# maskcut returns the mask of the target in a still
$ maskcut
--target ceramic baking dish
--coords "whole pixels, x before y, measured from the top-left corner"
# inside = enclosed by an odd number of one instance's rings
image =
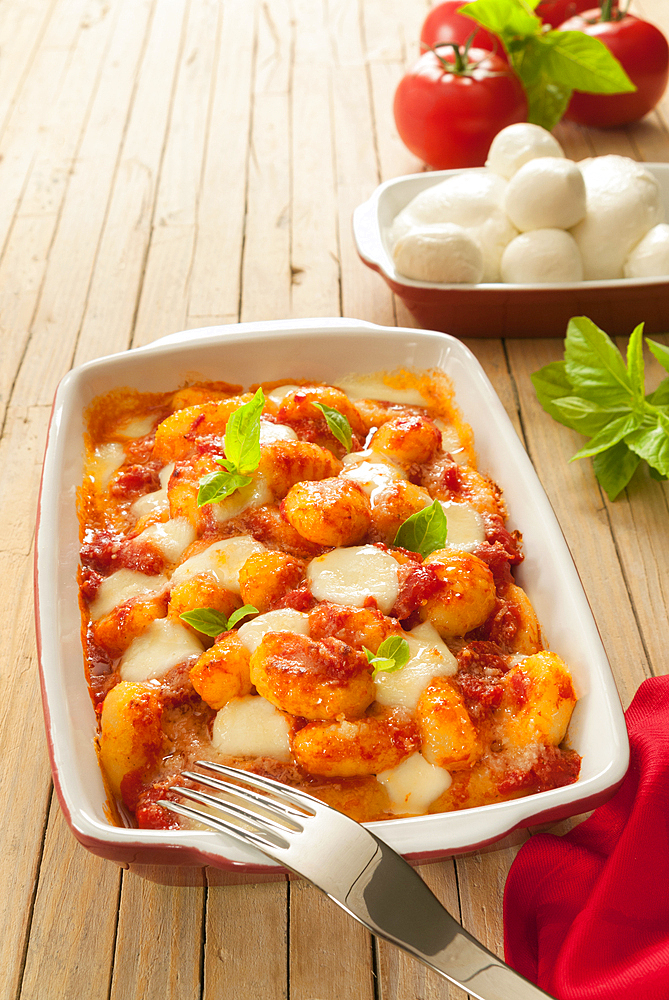
[[[586,315],[611,335],[628,335],[643,319],[647,334],[666,332],[669,327],[669,277],[577,282],[569,284],[523,284],[483,283],[475,285],[419,282],[400,275],[394,267],[388,235],[393,219],[421,191],[463,170],[448,170],[401,176],[383,184],[354,212],[353,227],[357,249],[362,261],[382,276],[392,290],[399,296],[422,327],[446,332],[458,337],[564,337],[569,319],[575,315]],[[669,217],[669,164],[646,162],[645,167],[653,173],[660,183],[667,221]]]
[[[95,750],[95,719],[84,676],[77,581],[79,537],[75,498],[82,474],[84,410],[96,396],[116,387],[133,387],[143,391],[167,391],[193,378],[249,383],[280,378],[335,381],[351,373],[369,373],[401,367],[442,369],[451,377],[461,411],[474,430],[479,465],[503,487],[511,514],[509,527],[522,529],[526,558],[516,576],[536,607],[548,644],[570,664],[579,697],[570,728],[570,743],[583,757],[581,776],[575,784],[514,800],[461,811],[372,823],[375,832],[412,861],[427,861],[489,845],[516,828],[578,814],[605,800],[622,781],[629,758],[623,713],[598,632],[560,528],[527,455],[485,373],[469,350],[458,340],[436,332],[382,327],[351,320],[318,319],[223,326],[177,334],[150,346],[93,361],[67,374],[57,390],[47,443],[39,505],[36,552],[36,616],[44,712],[55,785],[66,820],[78,840],[92,852],[125,865],[221,866],[208,853],[216,834],[202,831],[165,831],[122,828],[112,825]],[[261,855],[230,840],[226,866],[229,882],[282,874]]]

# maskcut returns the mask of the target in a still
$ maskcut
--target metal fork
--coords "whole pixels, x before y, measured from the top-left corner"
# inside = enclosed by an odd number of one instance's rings
[[[165,798],[159,801],[165,808],[255,847],[290,870],[307,879],[374,934],[388,940],[415,957],[478,1000],[540,1000],[549,996],[501,961],[461,927],[412,868],[402,857],[360,824],[301,790],[289,788],[273,779],[212,762],[197,761],[197,766],[224,776],[226,780],[191,771],[183,772],[183,777],[220,793],[216,795],[180,785],[171,788],[184,798],[206,807],[206,811]]]

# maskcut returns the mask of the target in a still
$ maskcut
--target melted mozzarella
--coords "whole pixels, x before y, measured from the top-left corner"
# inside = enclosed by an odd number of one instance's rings
[[[437,419],[435,423],[441,433],[443,451],[451,455],[454,460],[457,464],[468,464],[468,458],[467,453],[454,426],[445,424],[442,420]]]
[[[401,706],[412,711],[416,708],[420,695],[433,678],[439,676],[452,676],[457,670],[457,661],[430,622],[426,622],[416,627],[405,636],[410,650],[410,659],[402,669],[392,672],[379,672],[375,678],[376,692],[376,699],[380,704],[388,706]]]
[[[472,551],[485,541],[484,523],[482,517],[472,505],[467,503],[456,503],[448,501],[441,503],[447,518],[447,535],[446,546],[463,551]]]
[[[116,431],[117,436],[130,439],[142,438],[151,433],[156,423],[156,418],[152,415],[134,418],[121,425]]]
[[[266,398],[270,399],[278,404],[282,403],[286,395],[292,392],[295,392],[306,387],[290,384],[279,386],[266,393],[265,392]]]
[[[100,491],[105,490],[108,486],[112,476],[123,464],[125,460],[125,449],[120,443],[109,443],[100,445],[96,448],[93,456],[86,466],[86,476],[95,484]]]
[[[397,767],[386,770],[377,775],[377,780],[383,784],[388,792],[391,804],[391,811],[398,814],[424,814],[432,803],[451,786],[452,779],[448,771],[430,764],[419,753],[415,753]]]
[[[189,558],[175,569],[171,579],[172,585],[176,585],[197,574],[207,573],[213,576],[220,585],[234,593],[240,594],[239,573],[249,556],[255,553],[264,551],[265,547],[250,536],[235,536],[212,544],[203,551]]]
[[[232,699],[217,714],[213,725],[212,744],[219,753],[235,756],[266,756],[281,760],[290,760],[289,725],[284,715],[262,696],[250,696]]]
[[[133,570],[122,568],[105,578],[100,585],[95,598],[90,607],[91,617],[94,621],[107,615],[118,605],[133,597],[156,594],[162,591],[168,583],[167,578],[163,576],[152,576]]]
[[[274,497],[265,479],[260,473],[255,473],[252,483],[235,491],[234,493],[211,505],[211,509],[216,520],[220,524],[238,515],[248,508],[262,506],[271,502]]]
[[[260,445],[267,445],[282,440],[297,440],[297,434],[292,427],[284,424],[279,424],[268,420],[260,419]]]
[[[173,667],[192,656],[201,654],[204,645],[182,624],[166,618],[154,620],[148,629],[133,641],[121,658],[118,669],[123,680],[139,682],[161,677]]]
[[[309,615],[293,609],[287,608],[267,612],[242,625],[238,629],[238,635],[242,643],[250,653],[253,653],[267,632],[286,631],[305,635],[309,635]]]
[[[359,399],[371,399],[410,406],[416,406],[425,407],[429,401],[415,388],[395,388],[386,384],[377,376],[349,376],[332,384],[344,391],[352,401]]]
[[[336,549],[312,560],[307,569],[307,578],[312,594],[319,601],[327,601],[337,604],[362,607],[368,597],[373,597],[382,613],[387,614],[394,604],[399,592],[398,564],[390,554],[372,545]]]
[[[162,522],[157,522],[150,525],[135,538],[139,541],[148,541],[152,546],[160,551],[168,563],[177,563],[186,549],[197,538],[197,532],[188,519],[181,517]]]
[[[161,486],[160,490],[141,496],[132,504],[131,509],[132,514],[138,519],[148,514],[155,513],[156,515],[169,514],[169,502],[167,488],[175,463],[171,463],[160,470],[159,475]]]
[[[399,479],[406,479],[405,474],[391,461],[378,452],[369,449],[360,452],[347,454],[343,459],[344,468],[340,476],[350,479],[358,483],[369,497],[373,507],[377,494],[392,482]]]

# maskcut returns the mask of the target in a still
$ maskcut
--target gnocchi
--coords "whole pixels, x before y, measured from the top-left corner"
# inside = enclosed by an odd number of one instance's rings
[[[514,580],[512,568],[523,560],[521,535],[505,528],[506,508],[501,491],[475,464],[472,434],[457,414],[450,388],[441,374],[402,372],[352,384],[270,383],[261,395],[223,382],[189,384],[142,402],[143,395],[119,390],[94,402],[89,415],[85,477],[78,497],[82,538],[80,584],[85,659],[90,692],[99,713],[99,758],[111,797],[142,826],[171,826],[177,821],[156,802],[194,761],[207,758],[271,775],[314,794],[360,821],[468,808],[577,781],[581,759],[567,744],[569,723],[577,699],[569,667],[546,647],[530,597]],[[255,468],[220,499],[202,497],[204,477],[229,476],[226,429],[239,408],[255,406],[259,424]],[[104,476],[99,456],[114,448],[115,473]],[[429,547],[421,523],[442,512]]]

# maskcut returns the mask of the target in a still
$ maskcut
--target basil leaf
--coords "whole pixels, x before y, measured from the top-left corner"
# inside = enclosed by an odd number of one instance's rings
[[[645,338],[648,346],[652,353],[664,369],[669,372],[669,347],[666,346],[649,338]]]
[[[635,413],[628,414],[611,421],[604,426],[600,432],[591,438],[590,442],[576,453],[570,460],[571,461],[587,457],[591,457],[600,452],[607,450],[620,442],[624,437],[627,442],[626,435],[635,430],[642,418]]]
[[[226,471],[214,472],[205,476],[200,480],[197,499],[198,508],[210,503],[218,502],[235,492],[236,490],[248,485],[253,481],[251,477]]]
[[[232,629],[240,620],[252,614],[259,614],[258,609],[251,605],[243,605],[242,607],[234,611],[230,616],[228,620],[228,630]]]
[[[594,456],[592,460],[593,470],[597,479],[609,497],[612,502],[628,484],[640,462],[639,457],[628,449],[626,444],[621,441],[613,447]]]
[[[327,425],[330,431],[339,443],[345,448],[347,452],[350,452],[352,447],[352,430],[348,419],[336,409],[315,401],[313,405],[322,411],[325,417]]]
[[[401,525],[396,534],[393,545],[420,553],[423,558],[444,545],[447,537],[447,519],[443,507],[437,499],[431,505],[412,515]]]
[[[252,613],[258,613],[258,609],[250,605],[245,605],[238,609],[227,619],[224,614],[212,608],[203,607],[182,613],[179,618],[199,631],[211,637],[216,637],[224,632],[231,630],[238,621]]]
[[[628,409],[601,407],[591,401],[578,396],[566,396],[554,401],[553,408],[558,414],[556,418],[562,423],[584,435],[589,436],[597,434],[611,421],[621,416],[628,414]]]
[[[642,322],[635,328],[628,341],[627,354],[627,369],[634,394],[637,398],[637,402],[642,405],[645,391],[644,374],[643,343],[642,337],[644,325]]]
[[[228,622],[225,615],[212,608],[199,608],[185,612],[179,615],[182,620],[204,634],[214,637],[228,630]]]
[[[562,423],[567,423],[555,406],[556,401],[565,397],[573,395],[574,390],[566,375],[564,360],[550,363],[537,371],[530,376],[540,404],[553,418]]]
[[[591,93],[610,93],[633,92],[636,88],[619,62],[599,39],[580,31],[558,31],[549,32],[542,37],[545,47],[544,51],[545,69],[553,81],[559,81],[561,85],[571,89]]]
[[[657,407],[669,405],[669,378],[665,378],[656,389],[654,392],[647,397],[647,402]]]
[[[630,398],[633,394],[632,386],[623,358],[610,337],[586,317],[575,317],[569,321],[565,343],[565,360],[567,376],[579,394],[603,406],[621,404],[629,406]]]
[[[669,418],[659,412],[655,418],[653,414],[646,415],[641,426],[625,436],[625,442],[631,451],[643,459],[652,467],[665,476],[669,475]]]
[[[662,474],[655,469],[650,465],[649,470],[650,477],[659,482],[663,482],[669,480],[669,476]]]
[[[390,636],[381,643],[375,655],[369,648],[362,646],[368,661],[374,667],[373,678],[380,672],[395,672],[403,668],[410,659],[410,651],[408,642],[400,636]]]
[[[542,23],[539,17],[530,12],[529,8],[534,9],[540,0],[530,0],[526,3],[515,0],[476,0],[457,9],[459,14],[463,14],[472,18],[495,35],[499,36],[506,44],[505,36],[522,36],[535,33],[541,30]]]
[[[231,414],[226,426],[224,441],[226,460],[234,464],[236,471],[244,475],[256,470],[260,460],[260,417],[265,400],[262,388],[259,388],[251,401],[241,406]]]
[[[556,77],[551,69],[550,60],[552,48],[547,36],[536,36],[527,40],[515,52],[512,44],[509,55],[513,67],[523,83],[528,102],[528,121],[550,130],[559,122],[567,108],[573,88],[564,84]]]

